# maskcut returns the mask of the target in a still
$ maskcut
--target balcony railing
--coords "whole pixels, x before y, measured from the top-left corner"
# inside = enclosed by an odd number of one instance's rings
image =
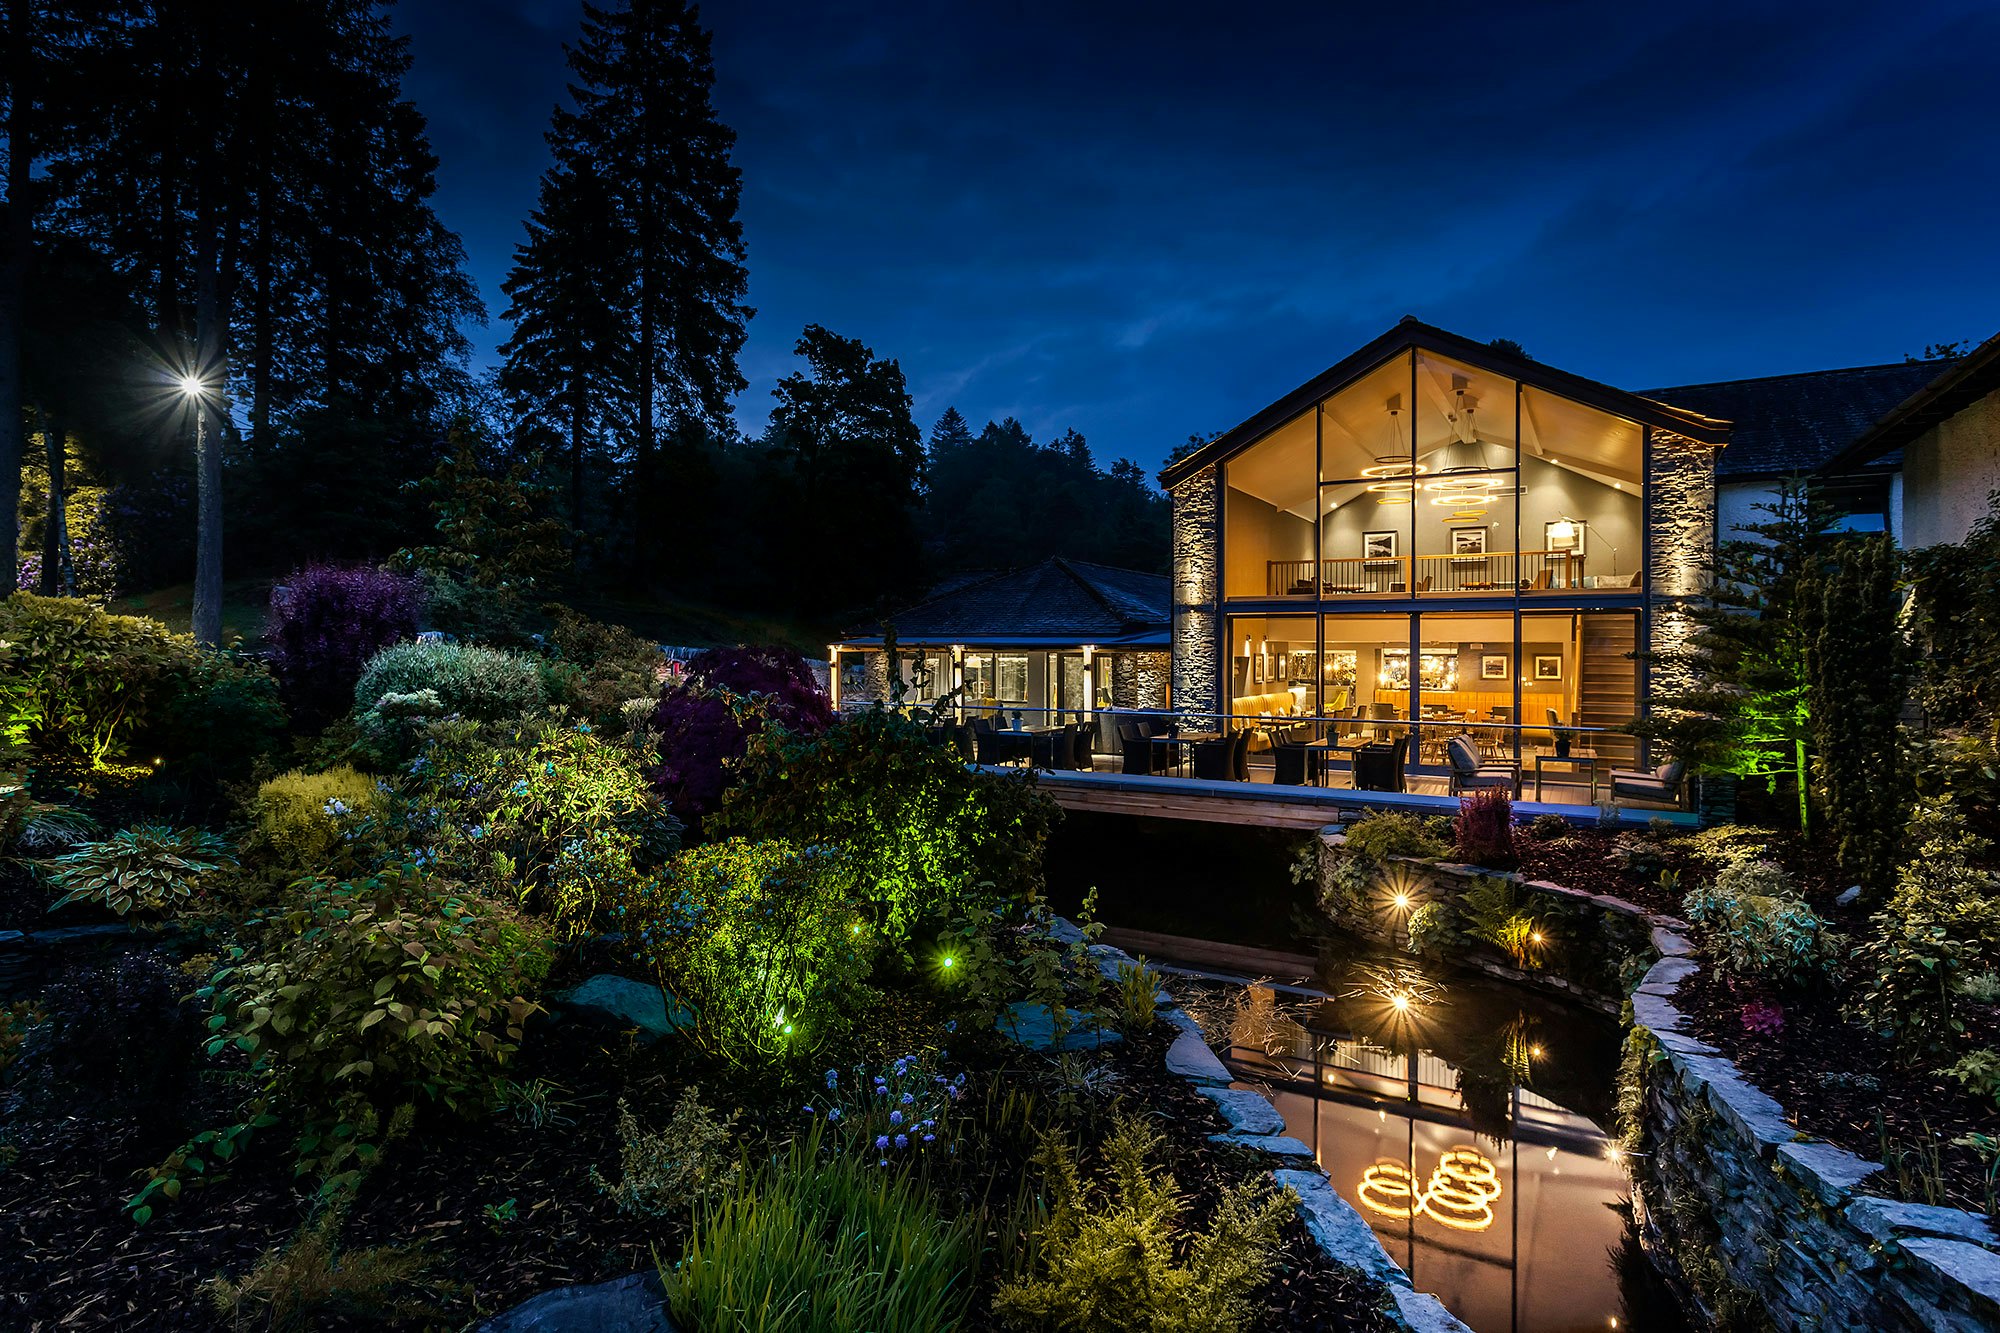
[[[1450,553],[1378,558],[1355,557],[1267,562],[1267,596],[1337,598],[1418,595],[1561,593],[1586,588],[1628,588],[1636,581],[1633,576],[1587,575],[1585,556],[1570,551],[1535,550],[1518,552]]]

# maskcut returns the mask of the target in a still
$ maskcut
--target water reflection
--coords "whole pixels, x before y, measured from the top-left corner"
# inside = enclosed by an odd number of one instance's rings
[[[1616,1028],[1486,983],[1440,983],[1398,963],[1367,962],[1331,968],[1317,991],[1259,985],[1209,995],[1228,1007],[1231,1067],[1271,1096],[1292,1135],[1312,1147],[1321,1166],[1421,1289],[1433,1293],[1478,1333],[1578,1333],[1631,1327],[1616,1258],[1625,1236],[1625,1174],[1607,1156],[1607,1136],[1588,1112],[1605,1115],[1616,1050]]]

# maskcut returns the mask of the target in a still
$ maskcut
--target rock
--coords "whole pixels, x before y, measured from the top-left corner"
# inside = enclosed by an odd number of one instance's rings
[[[1671,930],[1656,925],[1651,932],[1651,938],[1654,949],[1664,957],[1682,957],[1692,954],[1692,946],[1683,936]]]
[[[1664,957],[1653,965],[1646,973],[1638,990],[1670,997],[1685,978],[1698,972],[1700,967],[1692,959],[1684,957]]]
[[[1402,1321],[1415,1333],[1470,1333],[1468,1326],[1451,1314],[1436,1296],[1400,1287],[1392,1289],[1392,1296]]]
[[[1170,1073],[1198,1084],[1225,1086],[1232,1081],[1232,1076],[1202,1037],[1198,1029],[1182,1031],[1170,1045],[1166,1055],[1166,1068]]]
[[[676,1002],[670,1013],[667,998],[659,987],[611,974],[597,974],[575,987],[552,997],[556,1002],[579,1017],[640,1031],[646,1041],[656,1041],[678,1030],[691,1027],[694,1021],[694,1013]]]
[[[1717,1112],[1734,1126],[1743,1137],[1757,1142],[1761,1155],[1778,1145],[1794,1143],[1799,1133],[1787,1119],[1781,1104],[1749,1083],[1732,1064],[1718,1058],[1697,1056],[1687,1061],[1691,1068],[1703,1064],[1710,1066],[1701,1070],[1706,1078],[1708,1099]]]
[[[1882,1169],[1882,1163],[1865,1161],[1854,1154],[1828,1143],[1784,1143],[1777,1148],[1777,1158],[1786,1170],[1812,1190],[1822,1203],[1830,1207],[1843,1206],[1853,1187]]]
[[[1657,1033],[1674,1032],[1680,1029],[1682,1017],[1678,1010],[1662,995],[1655,991],[1641,990],[1635,992],[1631,998],[1634,1024]]]
[[[635,1273],[623,1278],[596,1284],[558,1288],[538,1295],[481,1325],[478,1333],[676,1333],[665,1309],[665,1296],[654,1273]]]
[[[1065,918],[1053,918],[1048,933],[1051,938],[1063,944],[1072,944],[1082,942],[1085,938],[1083,931]]]
[[[1302,1221],[1325,1253],[1335,1262],[1393,1288],[1410,1288],[1410,1279],[1392,1259],[1354,1207],[1337,1194],[1324,1176],[1313,1170],[1283,1169],[1272,1172],[1277,1185],[1290,1188],[1299,1196]]]
[[[1871,1197],[1860,1197],[1846,1209],[1846,1218],[1858,1229],[1875,1240],[1884,1241],[1902,1233],[1908,1233],[1964,1240],[1991,1247],[2000,1241],[1992,1226],[1978,1215],[1958,1209]]]
[[[1899,1242],[1904,1252],[1927,1263],[1984,1301],[1995,1310],[2000,1310],[2000,1255],[1979,1246],[1956,1240],[1926,1237],[1907,1239]]]
[[[1208,1136],[1213,1143],[1246,1147],[1280,1156],[1310,1158],[1314,1156],[1314,1150],[1299,1139],[1290,1136],[1235,1133],[1221,1133]]]
[[[1857,902],[1861,894],[1861,886],[1857,884],[1851,886],[1838,895],[1835,901],[1837,906],[1849,906]]]
[[[1259,1093],[1246,1089],[1202,1086],[1196,1090],[1213,1101],[1234,1132],[1252,1135],[1279,1135],[1285,1130],[1284,1121],[1271,1102]]]
[[[1084,1015],[1073,1009],[1065,1009],[1070,1027],[1060,1046],[1055,1041],[1055,1024],[1048,1006],[1021,1000],[1009,1005],[995,1021],[996,1030],[1017,1044],[1034,1051],[1072,1051],[1096,1049],[1121,1042],[1123,1037],[1117,1032],[1089,1026]]]

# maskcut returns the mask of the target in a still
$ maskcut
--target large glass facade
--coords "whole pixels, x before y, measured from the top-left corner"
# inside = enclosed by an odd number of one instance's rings
[[[1433,352],[1410,348],[1274,430],[1224,463],[1223,593],[1231,600],[1525,596],[1638,587],[1644,435],[1638,424]]]

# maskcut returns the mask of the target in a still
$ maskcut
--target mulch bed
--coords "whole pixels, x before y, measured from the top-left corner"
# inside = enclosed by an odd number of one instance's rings
[[[47,998],[52,1011],[78,1006],[84,993],[113,995],[111,1012],[141,1028],[97,1065],[17,1065],[15,1086],[0,1095],[0,1139],[15,1149],[13,1164],[0,1170],[0,1329],[220,1330],[226,1327],[203,1287],[216,1274],[243,1275],[265,1251],[286,1241],[311,1213],[310,1188],[290,1172],[290,1127],[275,1128],[227,1170],[138,1228],[121,1211],[145,1172],[196,1128],[226,1123],[238,1093],[225,1081],[172,1060],[153,1069],[148,1052],[192,1050],[198,1013],[158,1001],[180,958],[172,949],[139,950]],[[800,1127],[798,1093],[771,1082],[734,1078],[676,1041],[646,1048],[607,1030],[545,1020],[532,1026],[514,1073],[559,1084],[560,1121],[534,1128],[503,1114],[469,1123],[428,1116],[366,1177],[341,1234],[344,1247],[420,1244],[431,1257],[433,1317],[401,1323],[316,1316],[314,1328],[465,1327],[551,1287],[621,1277],[680,1251],[687,1225],[622,1216],[589,1179],[591,1169],[618,1173],[617,1101],[625,1096],[649,1123],[662,1124],[680,1087],[694,1080],[717,1109],[744,1103],[743,1137],[781,1140]],[[1162,1067],[1167,1033],[1158,1032],[1112,1049],[1105,1061],[1117,1075],[1084,1118],[1086,1143],[1108,1126],[1114,1104],[1142,1111],[1167,1133],[1163,1159],[1187,1195],[1190,1224],[1204,1225],[1227,1183],[1270,1170],[1270,1159],[1206,1139],[1224,1126],[1212,1105]],[[1266,1330],[1383,1329],[1372,1288],[1324,1259],[1296,1219],[1287,1226],[1281,1261],[1264,1294]],[[921,998],[893,994],[870,1018],[875,1047],[855,1055],[877,1062],[887,1045],[935,1028],[938,1017]],[[976,1081],[1001,1065],[1032,1080],[1034,1059],[988,1042],[960,1050]],[[1011,1159],[976,1165],[1010,1184],[1026,1167],[1025,1147]],[[72,1037],[81,1044],[103,1041],[102,1016],[82,1015]],[[970,1328],[986,1329],[983,1294]],[[488,1216],[512,1200],[512,1221]]]
[[[1759,997],[1738,992],[1709,968],[1683,981],[1674,1003],[1688,1016],[1692,1033],[1718,1048],[1743,1071],[1753,1085],[1780,1101],[1801,1131],[1821,1137],[1887,1168],[1868,1182],[1870,1192],[1985,1212],[1989,1206],[1982,1164],[1970,1149],[1953,1146],[1952,1140],[1972,1132],[1993,1133],[2000,1119],[1991,1102],[1972,1097],[1957,1084],[1932,1075],[1897,1069],[1879,1038],[1849,1023],[1830,1005],[1786,1005],[1782,1030],[1769,1035],[1748,1031],[1742,1020],[1743,1005]],[[1926,1154],[1935,1147],[1942,1170],[1942,1193],[1927,1192],[1921,1180]]]

